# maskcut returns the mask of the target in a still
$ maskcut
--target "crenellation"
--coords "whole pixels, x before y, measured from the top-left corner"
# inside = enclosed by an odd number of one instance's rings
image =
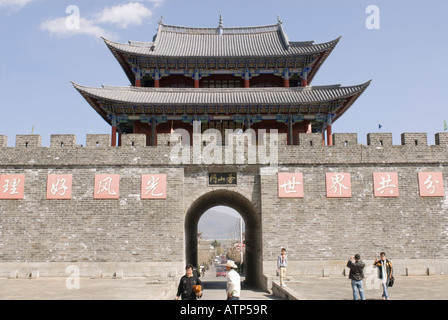
[[[298,136],[299,146],[306,147],[311,147],[322,146],[322,134],[320,133],[299,133]]]
[[[333,140],[334,146],[357,146],[358,144],[357,134],[355,133],[334,133],[333,136]]]
[[[140,164],[154,165],[211,164],[229,163],[265,165],[274,162],[280,164],[369,163],[443,163],[448,155],[448,136],[442,133],[436,134],[436,146],[427,146],[426,134],[416,133],[406,133],[402,135],[403,145],[391,145],[392,134],[368,134],[368,145],[358,144],[356,133],[334,133],[334,146],[323,146],[320,133],[299,134],[300,145],[286,145],[287,135],[283,133],[274,136],[268,133],[257,138],[261,139],[256,144],[249,134],[234,134],[227,140],[227,145],[222,145],[212,137],[204,137],[199,134],[196,138],[203,141],[191,145],[185,136],[181,142],[181,134],[158,134],[158,146],[147,146],[147,138],[145,134],[130,134],[122,135],[121,146],[111,148],[110,135],[87,135],[86,147],[82,148],[76,145],[76,135],[52,135],[50,147],[42,147],[40,135],[17,135],[15,148],[5,148],[0,154],[0,165],[19,165],[42,164],[62,165],[66,164],[77,165],[88,165],[92,163],[100,165],[128,165],[138,156]],[[4,146],[7,137],[1,135]],[[129,153],[128,147],[134,147],[133,153]]]
[[[367,145],[371,146],[380,147],[389,147],[393,145],[392,134],[393,133],[368,133],[367,136]]]
[[[108,134],[87,134],[86,137],[86,147],[91,148],[100,148],[111,147],[111,136]]]
[[[177,143],[179,142],[181,137],[180,134],[176,139],[173,135],[173,139],[170,138],[172,138],[172,134],[164,133],[162,134],[157,134],[157,145],[162,147],[165,146],[169,146],[173,143]]]
[[[435,136],[435,145],[440,146],[448,146],[448,132],[444,132],[442,133],[436,133]]]
[[[51,135],[50,142],[50,148],[72,148],[76,147],[76,135],[70,134],[53,134],[55,135]]]
[[[250,134],[240,134],[232,133],[230,137],[234,146],[242,143],[246,146],[264,145],[269,146],[272,139],[274,145],[280,147],[290,147],[299,149],[320,146],[327,148],[336,149],[333,147],[360,146],[356,133],[334,133],[333,138],[334,146],[322,145],[322,133],[298,133],[298,145],[287,145],[287,133],[281,133],[275,134],[275,138],[272,138],[270,133],[266,133],[259,137],[258,143],[255,143],[254,139],[249,139]],[[367,133],[367,146],[382,147],[386,148],[397,146],[392,143],[392,133]],[[401,144],[398,146],[408,146],[413,147],[417,146],[428,147],[427,133],[403,133],[401,136]],[[51,135],[50,148],[62,148],[67,147],[71,148],[80,146],[76,144],[77,139],[76,135],[70,134]],[[106,148],[111,147],[110,134],[86,134],[86,147],[91,148]],[[42,147],[42,139],[40,135],[16,135],[16,143],[15,147],[22,148],[36,148]],[[121,146],[147,147],[147,136],[144,134],[123,134],[121,138]],[[157,135],[157,147],[164,147],[176,145],[185,139],[182,134],[170,134],[164,133]],[[448,146],[448,133],[435,133],[435,146],[439,146],[443,147]],[[7,135],[0,135],[0,148],[7,148]],[[214,140],[207,137],[202,140],[201,146],[205,146]],[[190,145],[189,140],[181,145]],[[229,138],[224,141],[229,144]]]
[[[413,146],[428,146],[427,138],[427,134],[425,133],[402,133],[401,136],[401,141],[402,145]]]
[[[121,138],[121,145],[124,147],[145,147],[146,145],[146,140],[147,138],[145,134],[123,134]]]
[[[0,148],[6,148],[7,146],[7,136],[5,135],[0,135]]]
[[[38,148],[42,146],[42,139],[40,135],[16,135],[16,140],[15,147],[20,148]]]

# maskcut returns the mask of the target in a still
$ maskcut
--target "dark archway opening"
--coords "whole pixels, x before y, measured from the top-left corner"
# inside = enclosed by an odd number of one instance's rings
[[[263,274],[262,259],[262,241],[261,216],[257,211],[253,203],[245,197],[237,192],[222,189],[212,191],[196,199],[190,207],[185,217],[186,259],[187,264],[198,265],[198,223],[201,216],[209,209],[216,206],[227,206],[237,211],[245,221],[245,256],[246,264],[245,281],[250,285],[259,288],[264,288],[265,282]]]

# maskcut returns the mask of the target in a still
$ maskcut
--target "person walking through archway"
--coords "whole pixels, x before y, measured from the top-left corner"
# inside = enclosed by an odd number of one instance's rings
[[[198,276],[193,272],[193,265],[189,264],[185,267],[186,273],[180,280],[175,300],[179,300],[180,296],[184,300],[195,300],[202,295],[202,283]],[[201,291],[195,292],[195,286],[201,286]]]
[[[233,260],[227,260],[227,263],[225,264],[227,272],[226,271],[227,287],[226,292],[227,296],[227,300],[239,300],[241,288],[240,280],[240,276],[235,269],[239,267],[235,264]]]

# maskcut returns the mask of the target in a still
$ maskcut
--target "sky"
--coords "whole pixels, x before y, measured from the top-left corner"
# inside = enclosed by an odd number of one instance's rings
[[[89,86],[113,85],[126,86],[130,83],[120,66],[100,37],[124,43],[130,40],[151,42],[162,15],[165,24],[196,27],[217,27],[221,13],[225,27],[247,26],[276,24],[278,15],[283,22],[284,29],[291,41],[315,40],[318,44],[343,36],[314,79],[312,85],[340,84],[344,86],[356,85],[372,80],[371,85],[349,110],[333,124],[333,133],[357,133],[359,142],[365,144],[367,132],[392,132],[394,144],[400,144],[402,132],[427,132],[429,144],[434,144],[434,134],[444,131],[444,120],[448,120],[448,92],[446,88],[448,72],[446,57],[448,50],[447,24],[448,0],[409,1],[397,0],[306,0],[225,0],[89,0],[0,0],[0,135],[8,135],[8,146],[13,148],[17,134],[38,134],[42,136],[42,146],[49,146],[51,134],[76,134],[78,144],[85,144],[86,134],[111,133],[110,127],[90,106],[73,87],[70,81]],[[375,5],[376,11],[367,10],[370,5]]]

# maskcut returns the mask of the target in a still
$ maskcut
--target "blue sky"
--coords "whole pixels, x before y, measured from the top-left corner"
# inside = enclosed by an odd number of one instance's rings
[[[41,134],[43,146],[49,146],[50,134],[77,134],[77,144],[85,144],[85,135],[91,133],[110,133],[110,128],[71,85],[70,80],[86,86],[116,85],[129,85],[127,77],[100,37],[104,36],[114,41],[123,42],[130,40],[151,41],[161,15],[165,24],[200,27],[218,27],[219,14],[223,15],[224,26],[245,26],[275,24],[279,15],[290,41],[307,41],[326,42],[342,36],[341,40],[313,80],[313,85],[339,84],[356,85],[372,79],[371,85],[346,114],[333,125],[333,132],[357,132],[359,142],[365,143],[368,132],[392,132],[395,145],[400,143],[400,134],[404,132],[428,132],[428,144],[434,144],[434,133],[443,131],[443,119],[448,120],[448,91],[446,87],[448,71],[446,56],[448,49],[447,24],[448,2],[444,0],[411,1],[361,0],[272,1],[260,0],[193,1],[177,0],[69,0],[0,0],[0,135],[8,135],[8,146],[14,146],[16,134],[30,134],[34,124],[34,134]],[[75,5],[80,11],[80,30],[69,30],[64,24],[71,13],[65,13],[69,5]],[[368,5],[376,5],[380,11],[380,29],[367,29],[366,24]]]

